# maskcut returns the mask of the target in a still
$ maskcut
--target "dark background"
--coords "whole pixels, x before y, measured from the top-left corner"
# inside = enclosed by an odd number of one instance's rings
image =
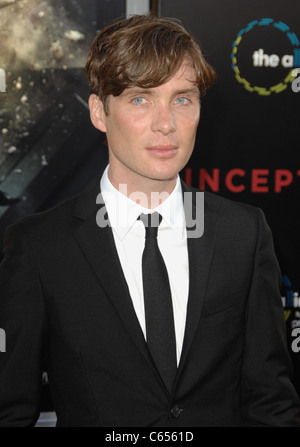
[[[90,122],[87,105],[88,89],[83,69],[88,50],[97,31],[125,14],[125,0],[48,0],[25,3],[20,0],[11,6],[0,1],[0,67],[5,69],[7,74],[7,93],[0,93],[0,248],[2,247],[5,227],[26,215],[46,209],[82,190],[107,164],[107,151],[103,135],[94,129]],[[202,100],[202,114],[194,154],[182,176],[186,181],[229,198],[261,207],[273,232],[276,251],[283,275],[282,294],[286,310],[287,330],[290,347],[292,329],[300,324],[300,307],[293,304],[293,296],[297,297],[300,291],[299,261],[300,247],[299,229],[300,225],[299,196],[300,177],[299,134],[299,116],[300,94],[292,92],[291,83],[282,93],[263,96],[248,91],[236,80],[232,67],[231,52],[238,33],[252,21],[267,18],[283,22],[300,38],[300,5],[299,0],[194,0],[163,0],[151,2],[152,6],[164,16],[180,18],[184,24],[197,38],[207,59],[216,69],[218,80]],[[251,54],[262,47],[269,54],[293,54],[292,46],[284,34],[272,27],[257,27],[245,35],[238,51],[239,67],[249,81],[268,88],[286,77],[291,69],[253,68]],[[293,177],[292,183],[276,193],[275,175],[280,170],[287,170]],[[295,369],[295,385],[300,395],[300,354],[291,353]],[[227,176],[234,169],[239,169],[240,175],[233,176],[232,185],[243,186],[243,192],[233,192]],[[68,39],[65,33],[71,28],[85,37],[77,41]],[[46,384],[43,410],[52,409]],[[252,176],[260,173],[261,181],[258,190],[253,187]],[[205,175],[214,178],[214,182],[205,182]],[[19,39],[22,53],[14,43]],[[24,29],[24,34],[18,35],[19,29]],[[28,41],[28,48],[21,44]]]

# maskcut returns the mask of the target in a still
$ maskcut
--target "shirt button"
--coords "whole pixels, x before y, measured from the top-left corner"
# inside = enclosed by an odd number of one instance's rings
[[[178,405],[176,405],[171,409],[171,413],[172,417],[176,419],[180,417],[182,410]]]

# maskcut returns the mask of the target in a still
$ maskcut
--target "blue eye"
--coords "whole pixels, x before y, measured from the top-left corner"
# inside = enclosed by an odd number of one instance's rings
[[[145,99],[141,97],[138,97],[134,98],[132,102],[137,105],[139,105],[144,104],[142,103],[146,100]]]
[[[176,99],[176,103],[181,104],[179,105],[183,105],[185,104],[189,101],[188,99],[184,97],[181,97]]]

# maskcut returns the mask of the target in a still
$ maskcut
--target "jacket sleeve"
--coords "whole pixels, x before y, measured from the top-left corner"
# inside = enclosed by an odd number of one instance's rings
[[[300,427],[299,415],[300,411],[299,400],[292,383],[292,365],[287,346],[286,327],[282,302],[280,294],[281,276],[273,245],[272,235],[261,210],[258,210],[258,226],[256,250],[254,262],[253,273],[246,318],[246,333],[242,382],[242,404],[246,426]]]
[[[39,416],[40,401],[42,385],[43,355],[47,329],[47,323],[41,284],[39,278],[38,269],[33,257],[33,253],[20,224],[9,227],[6,233],[4,252],[4,257],[0,267],[0,328],[5,332],[6,338],[5,352],[0,352],[0,427],[25,427],[34,426]]]

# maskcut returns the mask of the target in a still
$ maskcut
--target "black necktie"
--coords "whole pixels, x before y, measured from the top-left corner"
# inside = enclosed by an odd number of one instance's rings
[[[161,222],[162,218],[158,213],[148,214],[149,215],[142,214],[139,219],[145,224],[146,235],[145,246],[142,259],[143,282],[146,326],[147,342],[151,355],[162,378],[169,391],[171,392],[177,369],[176,352],[176,344],[174,322],[172,300],[168,274],[165,264],[157,243],[158,228]]]

